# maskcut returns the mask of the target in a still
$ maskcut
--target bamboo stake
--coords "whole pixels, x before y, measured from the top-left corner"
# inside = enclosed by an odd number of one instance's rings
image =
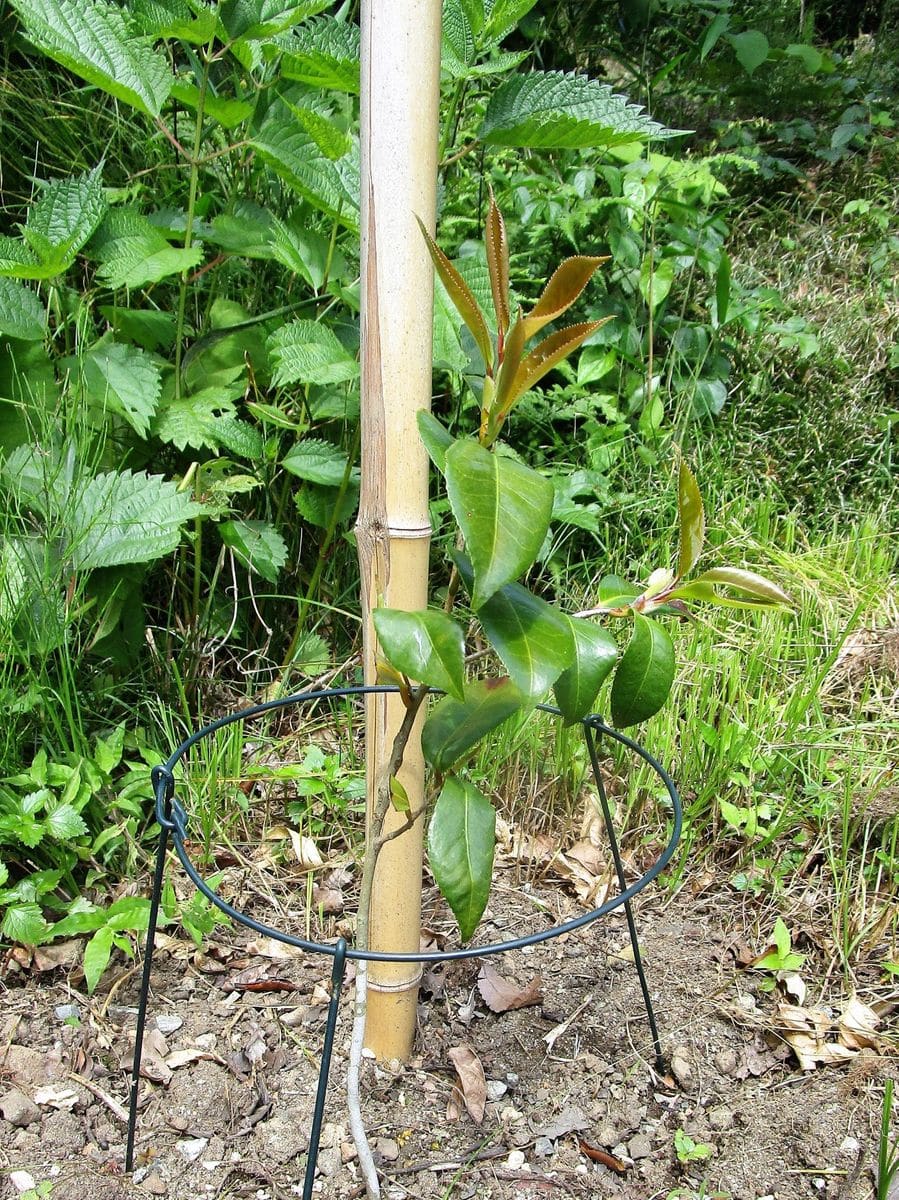
[[[432,229],[435,221],[440,60],[441,0],[363,0],[361,15],[362,45],[361,115],[362,343],[362,474],[360,507],[356,530],[365,617],[365,680],[375,682],[376,640],[369,612],[380,605],[412,610],[426,608],[430,536],[427,457],[419,438],[414,414],[430,404],[433,285],[432,268],[415,216]],[[381,847],[376,868],[368,941],[371,949],[413,952],[419,949],[422,842],[422,821]],[[366,1045],[381,1059],[409,1057],[414,1033],[420,969],[414,964],[370,964],[367,981]],[[398,697],[368,697],[366,716],[366,748],[369,820],[403,710]],[[409,740],[400,777],[414,812],[422,805],[424,768],[417,729]],[[404,822],[392,809],[384,825],[385,835]]]

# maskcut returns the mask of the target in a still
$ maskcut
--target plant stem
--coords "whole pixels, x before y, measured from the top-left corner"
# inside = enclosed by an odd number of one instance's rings
[[[194,220],[199,178],[199,164],[206,94],[208,86],[212,42],[210,41],[203,58],[203,65],[198,93],[192,153],[189,159],[190,169],[188,198],[183,248],[188,251],[192,245]],[[183,350],[184,330],[189,272],[185,269],[180,276],[176,318],[174,395],[176,401],[181,399],[181,370]]]

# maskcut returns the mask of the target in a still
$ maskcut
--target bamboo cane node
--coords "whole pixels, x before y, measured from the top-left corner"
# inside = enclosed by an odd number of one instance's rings
[[[399,526],[391,525],[387,527],[387,533],[390,538],[415,540],[416,539],[429,539],[432,534],[432,529],[430,523],[424,525],[410,526]]]
[[[420,964],[418,969],[412,977],[398,981],[378,981],[372,978],[371,970],[367,977],[367,987],[369,991],[385,993],[401,993],[418,987],[421,981],[424,970]]]

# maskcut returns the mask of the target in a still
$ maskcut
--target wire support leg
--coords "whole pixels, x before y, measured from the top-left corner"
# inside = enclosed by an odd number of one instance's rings
[[[624,902],[624,907],[635,965],[642,993],[654,1048],[656,1070],[663,1075],[665,1070],[659,1033],[639,945],[636,925],[631,901]],[[627,887],[626,877],[606,792],[602,779],[596,748],[594,730],[585,723],[584,730],[592,769],[601,805],[619,885],[623,892]]]
[[[157,849],[149,914],[135,1032],[135,1041],[130,1092],[125,1164],[126,1173],[133,1171],[135,1139],[143,1042],[149,998],[151,973],[156,931],[162,891],[164,870],[168,845],[169,831],[167,825],[161,825]]]
[[[311,1126],[302,1200],[312,1200],[321,1131],[323,1122],[332,1053],[340,1002],[345,974],[347,942],[341,937],[336,944],[332,974],[332,987],[325,1031],[315,1104]]]

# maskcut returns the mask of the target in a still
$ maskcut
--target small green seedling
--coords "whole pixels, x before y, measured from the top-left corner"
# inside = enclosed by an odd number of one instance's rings
[[[704,1161],[712,1155],[713,1147],[708,1144],[695,1142],[681,1127],[674,1132],[674,1148],[679,1162],[684,1165],[695,1162]]]
[[[899,1145],[891,1136],[891,1120],[893,1100],[893,1080],[888,1079],[885,1084],[880,1135],[878,1143],[878,1156],[876,1190],[876,1200],[888,1200],[895,1195],[894,1182],[899,1174]]]
[[[765,953],[754,961],[751,965],[754,970],[773,972],[773,977],[762,981],[759,986],[762,990],[769,991],[773,990],[778,975],[783,972],[794,972],[799,970],[803,964],[806,956],[792,951],[791,935],[784,921],[779,917],[775,923],[773,934],[773,945],[768,948]]]

